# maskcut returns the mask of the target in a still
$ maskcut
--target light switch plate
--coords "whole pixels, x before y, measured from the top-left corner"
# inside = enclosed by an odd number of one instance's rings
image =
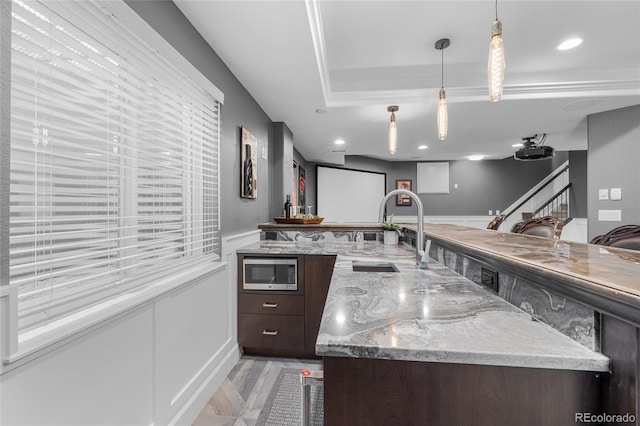
[[[262,158],[265,160],[269,159],[268,158],[267,149],[266,147],[262,147]]]
[[[621,220],[621,210],[598,210],[598,220],[601,221],[613,221],[620,222]]]
[[[611,200],[616,200],[614,201],[620,200],[622,199],[621,192],[621,188],[611,188],[610,192],[610,196]]]
[[[609,196],[609,194],[608,189],[599,189],[598,194],[599,200],[608,200]]]

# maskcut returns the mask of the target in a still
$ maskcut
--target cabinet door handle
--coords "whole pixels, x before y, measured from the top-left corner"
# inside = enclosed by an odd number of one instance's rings
[[[261,305],[265,308],[277,308],[278,304],[276,303],[266,303],[266,302]]]
[[[271,331],[263,330],[262,334],[265,335],[273,336],[277,336],[278,332],[277,330],[273,331]]]

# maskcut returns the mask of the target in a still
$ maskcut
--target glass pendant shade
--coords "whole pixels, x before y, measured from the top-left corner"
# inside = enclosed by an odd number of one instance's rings
[[[446,92],[444,88],[444,51],[450,44],[450,39],[446,38],[438,40],[435,44],[435,48],[441,51],[441,67],[442,85],[439,94],[439,99],[437,109],[437,131],[439,140],[444,140],[447,138],[448,126],[448,114],[446,96]]]
[[[493,24],[491,41],[489,49],[488,68],[488,77],[489,99],[492,102],[496,102],[502,99],[503,93],[503,87],[505,67],[504,46],[502,38],[502,25],[500,21],[496,20]]]
[[[441,87],[439,94],[439,99],[437,113],[438,140],[444,140],[447,138],[448,124],[448,115],[446,97],[446,91]]]
[[[397,128],[396,124],[395,115],[396,114],[392,113],[391,118],[391,120],[389,128],[389,152],[390,154],[394,154],[396,153],[397,145]]]

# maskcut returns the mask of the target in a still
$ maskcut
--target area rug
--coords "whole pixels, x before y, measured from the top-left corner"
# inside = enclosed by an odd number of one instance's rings
[[[300,373],[300,369],[282,369],[278,376],[261,412],[257,420],[256,426],[301,426],[301,394]],[[324,409],[323,404],[323,386],[311,386],[311,414],[310,425],[315,426],[322,426]]]

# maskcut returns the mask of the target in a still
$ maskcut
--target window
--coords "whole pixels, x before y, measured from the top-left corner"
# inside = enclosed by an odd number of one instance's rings
[[[219,101],[214,98],[217,89],[207,90],[148,43],[149,36],[138,34],[142,30],[126,23],[134,12],[121,2],[47,1],[12,0],[10,166],[10,284],[17,288],[18,328],[23,332],[145,285],[174,272],[220,257],[219,212]]]

